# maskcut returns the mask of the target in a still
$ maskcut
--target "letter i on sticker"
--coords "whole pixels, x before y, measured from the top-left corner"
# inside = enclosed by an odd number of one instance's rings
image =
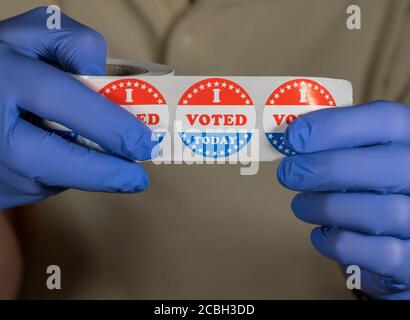
[[[185,92],[180,99],[177,108],[176,119],[180,121],[182,125],[178,132],[184,144],[193,152],[207,158],[221,158],[228,157],[237,153],[245,147],[250,141],[255,124],[256,117],[254,104],[251,98],[245,90],[241,86],[234,82],[227,79],[219,78],[209,78],[196,83],[187,90]]]
[[[143,80],[130,78],[131,79],[123,79],[114,81],[108,84],[99,91],[99,93],[120,106],[129,112],[153,130],[159,142],[163,140],[167,132],[169,121],[169,112],[167,103],[162,94],[151,84]]]
[[[266,101],[264,110],[263,123],[265,134],[271,145],[279,152],[287,156],[296,154],[295,151],[288,147],[284,142],[284,133],[288,125],[294,120],[301,115],[308,112],[324,108],[335,107],[336,103],[334,99],[327,89],[316,81],[305,79],[296,79],[287,82],[276,88]]]

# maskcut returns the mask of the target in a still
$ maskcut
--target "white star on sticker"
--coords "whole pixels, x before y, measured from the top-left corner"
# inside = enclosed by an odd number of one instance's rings
[[[208,89],[209,87],[210,89],[212,85],[209,81],[207,84]]]
[[[192,94],[188,94],[187,96],[189,100],[190,99],[193,97]]]
[[[292,86],[291,85],[287,85],[286,88],[287,90],[291,90]]]
[[[283,88],[280,90],[280,94],[281,92],[282,94],[286,92],[285,91]]]
[[[137,82],[135,82],[134,85],[134,87],[139,87],[139,83]]]
[[[274,99],[271,99],[270,102],[271,106],[272,105],[275,103]]]
[[[204,85],[200,85],[200,90],[204,90],[205,86]]]
[[[248,99],[244,102],[248,105],[250,104],[250,100]]]
[[[239,94],[240,93],[240,89],[237,88],[235,91],[235,93]]]
[[[154,98],[158,98],[158,93],[154,93],[153,96]]]
[[[183,100],[183,104],[187,104],[189,102],[186,100],[187,99]]]
[[[217,87],[219,87],[219,83],[220,84],[217,80],[215,83],[214,81],[214,86]]]
[[[229,87],[229,90],[233,90],[234,88],[234,86],[233,85],[229,85],[228,89]]]
[[[112,88],[114,90],[118,89],[117,88],[117,85],[113,85]]]
[[[241,95],[242,100],[243,98],[244,100],[246,96],[243,92]]]
[[[132,83],[133,82],[128,81],[127,83],[127,87],[131,87]]]
[[[273,144],[277,145],[278,143],[278,141],[277,140],[273,140]]]
[[[157,100],[158,104],[162,104],[163,102],[163,100],[161,99],[159,99]]]
[[[147,91],[150,93],[154,92],[153,91],[152,87],[151,89],[150,87]]]
[[[227,86],[226,82],[223,82],[222,85],[223,89],[224,88]]]
[[[193,91],[194,94],[197,94],[198,92],[199,91],[195,88]]]
[[[121,89],[122,88],[124,87],[124,83],[121,82],[119,85]]]
[[[299,86],[297,82],[293,83],[294,88],[297,88]]]
[[[278,99],[280,96],[277,92],[274,96],[275,99]]]
[[[141,89],[144,90],[146,89],[146,85],[144,83],[142,86],[141,84]]]
[[[324,90],[322,88],[320,91],[321,94],[324,94]]]
[[[320,88],[316,85],[315,84],[314,88],[316,91]]]

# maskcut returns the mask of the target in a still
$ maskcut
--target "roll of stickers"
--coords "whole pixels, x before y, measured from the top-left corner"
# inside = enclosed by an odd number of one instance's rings
[[[159,163],[242,163],[261,161],[271,161],[281,157],[295,155],[295,151],[285,144],[283,136],[287,126],[300,115],[319,109],[349,106],[353,103],[351,82],[345,80],[311,77],[234,77],[174,76],[172,68],[161,65],[122,60],[110,60],[107,66],[107,76],[75,76],[78,80],[134,115],[153,130],[153,139],[160,141],[162,153],[155,161]],[[71,130],[53,122],[46,121],[46,126],[68,139],[95,149],[103,151],[98,145],[79,136]]]

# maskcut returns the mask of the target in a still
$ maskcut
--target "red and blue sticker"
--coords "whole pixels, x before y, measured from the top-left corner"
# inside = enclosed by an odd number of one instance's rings
[[[223,158],[231,156],[238,153],[248,144],[252,137],[256,116],[254,103],[252,99],[245,89],[238,84],[230,80],[222,78],[208,78],[196,83],[186,90],[180,98],[178,103],[176,117],[178,133],[184,145],[194,153],[202,156],[206,158]]]
[[[274,149],[286,156],[293,155],[297,153],[284,143],[284,133],[288,125],[299,116],[305,113],[323,108],[335,107],[336,103],[334,99],[327,89],[319,83],[315,81],[307,79],[294,79],[284,83],[274,90],[265,103],[263,122],[264,129],[266,137]]]
[[[148,126],[155,134],[160,142],[164,139],[169,125],[169,112],[167,102],[164,97],[154,86],[147,82],[139,79],[130,78],[128,79],[122,79],[111,82],[102,88],[99,92],[101,94],[113,102],[119,105]]]

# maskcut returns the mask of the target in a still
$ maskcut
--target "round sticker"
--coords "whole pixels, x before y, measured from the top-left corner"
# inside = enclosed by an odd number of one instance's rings
[[[113,102],[119,105],[126,110],[134,115],[154,131],[157,136],[159,141],[162,141],[165,137],[169,122],[169,113],[167,103],[165,99],[159,91],[154,86],[143,80],[129,78],[131,79],[122,79],[111,82],[102,88],[99,92]]]
[[[248,144],[252,136],[252,131],[254,128],[256,115],[253,101],[246,91],[239,85],[232,81],[221,78],[209,78],[196,83],[187,90],[185,92],[180,99],[177,107],[176,120],[180,122],[178,132],[184,144],[193,152],[207,158],[218,158],[227,157],[238,152]]]
[[[332,107],[336,106],[336,102],[328,90],[316,81],[305,79],[294,79],[283,84],[274,90],[265,103],[263,123],[266,138],[276,150],[285,155],[294,155],[297,153],[286,145],[283,140],[284,133],[288,125],[299,116],[305,113],[326,107]]]

